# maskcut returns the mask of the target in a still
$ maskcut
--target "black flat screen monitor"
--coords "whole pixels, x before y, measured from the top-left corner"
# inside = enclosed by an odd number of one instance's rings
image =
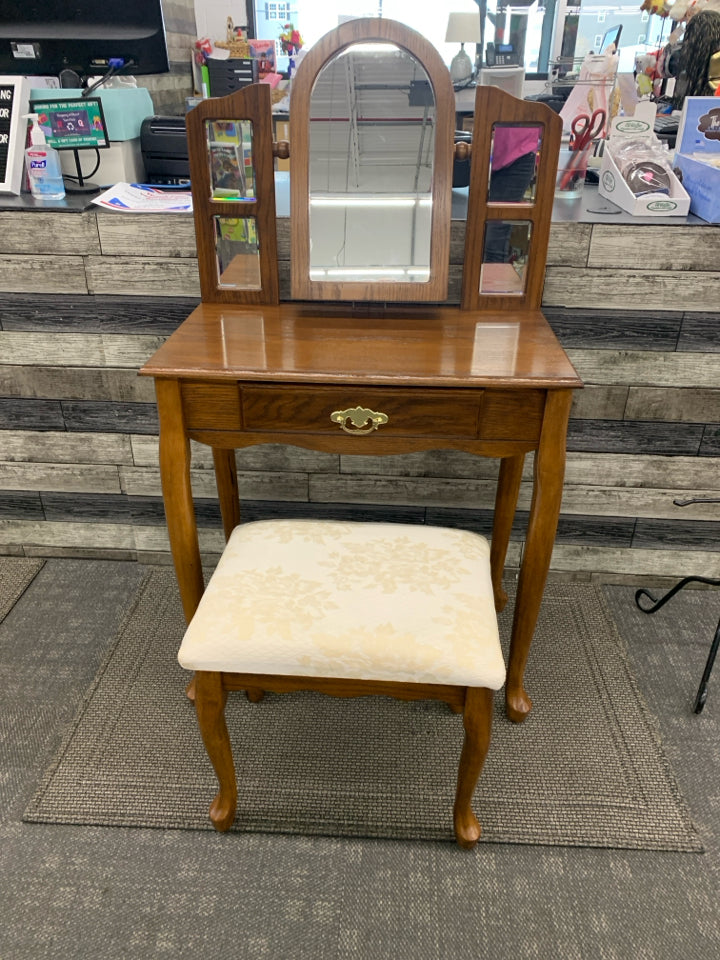
[[[618,52],[619,46],[619,42],[622,31],[622,24],[609,29],[604,35],[600,47],[599,52],[604,54],[610,45],[614,45],[616,54]]]
[[[161,0],[73,0],[72,4],[56,0],[2,0],[0,7],[0,73],[33,76],[57,76],[64,70],[72,70],[82,77],[105,74],[114,64],[120,62],[123,73],[141,75],[167,72],[169,68]]]

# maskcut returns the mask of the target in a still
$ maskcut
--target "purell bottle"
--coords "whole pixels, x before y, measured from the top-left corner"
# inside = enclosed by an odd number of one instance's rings
[[[38,199],[61,199],[65,197],[65,189],[61,169],[59,156],[56,150],[46,143],[45,135],[38,122],[38,114],[29,114],[25,117],[32,121],[30,136],[31,144],[25,151],[26,167],[32,195]]]

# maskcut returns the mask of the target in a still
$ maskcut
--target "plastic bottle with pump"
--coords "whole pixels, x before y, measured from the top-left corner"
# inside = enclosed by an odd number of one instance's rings
[[[59,156],[56,150],[47,143],[44,133],[38,122],[38,114],[23,115],[32,121],[30,136],[31,145],[25,150],[26,168],[33,197],[40,199],[61,199],[65,197],[65,190]]]

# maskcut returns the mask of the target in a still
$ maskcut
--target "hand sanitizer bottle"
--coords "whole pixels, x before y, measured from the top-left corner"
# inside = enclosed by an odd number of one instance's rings
[[[27,114],[26,118],[32,121],[30,136],[31,144],[25,151],[26,165],[32,196],[38,199],[61,199],[65,197],[65,189],[62,175],[59,155],[55,149],[46,143],[45,135],[38,122],[38,114]]]

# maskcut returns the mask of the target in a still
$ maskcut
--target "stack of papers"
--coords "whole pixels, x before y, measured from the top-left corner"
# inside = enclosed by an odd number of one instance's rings
[[[131,184],[120,182],[94,198],[92,202],[106,209],[117,210],[128,212],[177,212],[181,213],[192,212],[192,195],[190,191],[172,189],[166,190],[148,185],[140,184]]]

